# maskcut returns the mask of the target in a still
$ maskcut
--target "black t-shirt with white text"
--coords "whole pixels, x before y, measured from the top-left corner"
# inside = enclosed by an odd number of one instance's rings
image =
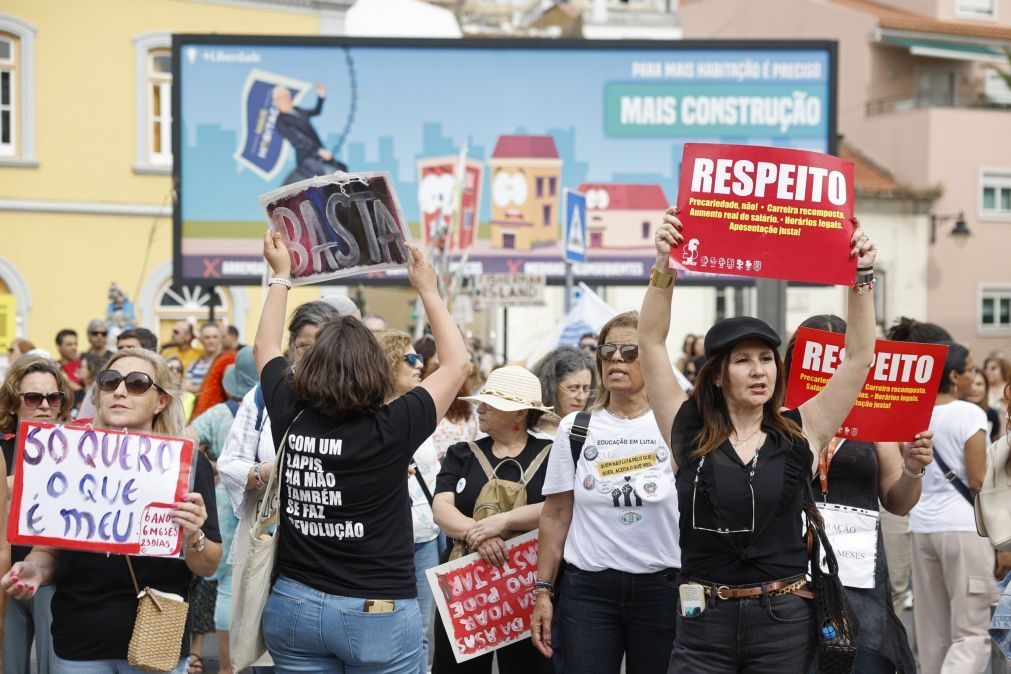
[[[341,418],[321,415],[296,397],[288,377],[288,362],[280,356],[270,361],[261,372],[261,384],[277,447],[286,440],[280,499],[281,519],[277,564],[279,574],[328,594],[379,599],[404,599],[417,597],[413,563],[414,543],[407,471],[414,452],[436,429],[435,403],[425,388],[416,388],[369,415]]]
[[[112,555],[63,549],[58,552],[58,562],[52,606],[52,634],[55,653],[62,659],[75,661],[125,659],[134,625],[138,599],[124,555]],[[193,575],[184,560],[136,556],[130,558],[139,586],[179,595],[186,599]],[[192,491],[202,494],[208,516],[202,530],[209,541],[220,543],[213,471],[209,461],[202,452],[198,452]],[[189,654],[189,622],[185,633],[180,658]]]

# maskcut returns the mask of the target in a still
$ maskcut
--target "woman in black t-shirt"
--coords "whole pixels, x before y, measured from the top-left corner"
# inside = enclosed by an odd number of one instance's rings
[[[23,562],[16,563],[1,581],[9,596],[22,600],[34,596],[39,587],[55,582],[56,587],[52,602],[52,632],[55,655],[55,673],[87,671],[94,674],[134,671],[126,661],[137,609],[137,596],[128,566],[122,556],[35,546]],[[182,436],[182,407],[163,358],[146,350],[130,348],[114,353],[96,379],[96,426],[171,436]],[[131,562],[139,585],[186,597],[193,575],[208,576],[216,570],[221,554],[220,536],[218,532],[212,468],[206,458],[199,454],[194,476],[194,488],[172,512],[173,521],[184,530],[185,560],[136,556]],[[180,662],[174,672],[184,672],[190,643],[186,634],[180,645]]]
[[[264,611],[262,625],[266,645],[279,671],[337,671],[359,667],[391,674],[414,674],[422,670],[422,632],[413,564],[413,528],[406,476],[414,452],[433,431],[469,372],[469,361],[463,339],[439,295],[435,271],[420,248],[409,242],[408,278],[421,297],[435,337],[441,367],[417,387],[386,404],[394,389],[393,373],[377,338],[357,319],[345,316],[324,324],[292,375],[280,351],[291,266],[290,255],[279,235],[264,235],[264,255],[273,272],[253,347],[276,446],[284,445],[284,465],[277,468],[282,480],[275,582]]]
[[[488,563],[501,567],[509,557],[504,540],[513,534],[529,531],[537,527],[544,499],[542,489],[551,441],[531,434],[542,414],[552,412],[541,404],[541,382],[530,372],[518,366],[507,366],[491,372],[482,394],[462,399],[478,402],[479,429],[488,436],[475,442],[462,442],[450,447],[437,479],[433,508],[436,522],[466,553],[477,552]],[[499,671],[533,674],[552,671],[550,662],[534,648],[530,640],[524,640],[458,664],[442,622],[436,623],[433,674],[491,674],[494,657],[498,657]],[[488,471],[500,479],[525,483],[527,505],[485,517],[477,522],[473,517],[480,492],[488,482]]]
[[[848,255],[857,258],[857,283],[848,294],[849,325],[846,335],[846,356],[821,392],[794,412],[780,413],[785,391],[779,336],[765,322],[744,316],[715,323],[704,338],[706,362],[699,373],[691,398],[687,398],[675,379],[665,345],[670,319],[673,278],[668,265],[671,249],[685,241],[675,207],[668,210],[656,236],[657,259],[641,310],[639,349],[643,375],[659,428],[669,443],[676,466],[680,514],[682,568],[685,581],[700,586],[706,601],[693,612],[683,605],[677,616],[675,649],[671,659],[671,672],[806,671],[815,652],[816,634],[806,579],[808,556],[802,532],[806,482],[813,477],[819,451],[833,437],[856,400],[872,361],[874,349],[873,266],[877,249],[857,225],[848,248],[822,251],[826,261],[844,264]]]
[[[33,421],[66,422],[70,416],[73,399],[73,392],[61,367],[49,359],[33,356],[24,356],[11,364],[0,387],[0,443],[8,479],[12,479],[15,468],[14,463],[19,421]],[[48,586],[26,600],[8,599],[3,620],[4,634],[3,671],[12,674],[27,674],[30,670],[30,658],[34,640],[36,659],[40,671],[48,671],[52,668],[51,603],[53,588]],[[8,569],[11,563],[23,561],[30,551],[28,546],[3,546],[3,553],[10,554],[7,559],[0,560],[0,568]],[[2,504],[6,504],[8,482],[4,480]]]

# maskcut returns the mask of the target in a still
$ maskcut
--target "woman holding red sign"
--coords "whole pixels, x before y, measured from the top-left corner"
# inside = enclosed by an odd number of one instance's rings
[[[138,598],[132,573],[136,574],[136,584],[186,598],[193,575],[208,576],[216,570],[222,552],[217,524],[213,471],[207,458],[198,453],[192,491],[172,510],[172,519],[183,531],[186,558],[131,557],[84,551],[35,546],[25,560],[15,564],[0,583],[10,597],[24,599],[33,597],[40,587],[54,583],[52,635],[55,654],[54,671],[60,674],[107,674],[141,672],[128,663],[128,648],[134,628]],[[131,432],[182,437],[183,425],[181,399],[163,358],[140,348],[127,348],[114,354],[96,378],[96,423],[99,427],[125,429]],[[190,641],[185,634],[180,645],[179,663],[173,672],[184,673]]]
[[[670,250],[685,241],[675,207],[670,208],[656,235],[657,260],[642,304],[639,340],[643,375],[659,428],[670,446],[677,471],[683,575],[671,672],[806,671],[814,657],[818,635],[806,576],[810,559],[803,532],[804,514],[810,502],[808,481],[816,474],[820,449],[829,443],[856,400],[872,363],[875,335],[872,285],[876,247],[857,225],[848,249],[825,254],[856,257],[858,262],[857,283],[848,294],[847,357],[822,391],[795,411],[781,412],[785,391],[784,366],[777,350],[781,339],[766,323],[747,316],[719,321],[703,339],[706,359],[689,398],[678,385],[665,345],[670,322],[674,275],[669,266]]]
[[[834,437],[821,452],[813,488],[821,499],[818,505],[824,515],[849,531],[848,543],[834,543],[847,596],[860,625],[854,671],[867,674],[916,673],[916,665],[905,630],[894,610],[883,539],[879,527],[879,504],[894,515],[906,516],[919,500],[924,469],[932,462],[931,430],[917,434],[913,443],[865,442]],[[842,318],[831,314],[808,317],[800,326],[836,333],[846,333],[847,325]],[[788,380],[797,336],[794,332],[786,351],[784,377]],[[847,555],[839,553],[853,545],[858,535],[863,546]]]
[[[13,362],[7,372],[0,390],[0,443],[9,480],[14,472],[19,421],[38,421],[65,422],[69,420],[73,402],[73,392],[60,365],[43,357],[27,356]],[[3,671],[13,674],[29,674],[33,640],[39,671],[49,671],[52,666],[51,603],[53,588],[48,586],[32,597],[24,600],[7,600],[3,624],[4,632]],[[0,561],[0,568],[7,569],[11,563],[23,561],[31,550],[26,545],[2,546],[9,557]],[[2,484],[4,498],[0,504],[6,504],[7,481]],[[6,525],[0,535],[6,536]]]

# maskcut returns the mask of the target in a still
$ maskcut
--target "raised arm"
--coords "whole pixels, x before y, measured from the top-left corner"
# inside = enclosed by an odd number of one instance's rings
[[[280,347],[283,335],[288,292],[289,288],[282,284],[269,284],[254,340],[253,351],[259,375],[268,362],[282,354]],[[268,229],[263,238],[263,249],[264,257],[272,272],[271,278],[290,280],[291,263],[289,253],[279,233],[271,233]]]
[[[873,361],[876,335],[872,287],[853,287],[848,290],[847,326],[846,339],[846,356],[822,391],[799,408],[805,434],[810,444],[816,463],[818,454],[837,432],[856,401]],[[854,218],[855,229],[851,242],[851,256],[858,257],[858,269],[872,269],[876,256],[876,248]]]
[[[682,225],[676,216],[678,209],[672,206],[664,213],[664,220],[656,232],[655,243],[657,254],[653,272],[642,303],[638,326],[639,351],[643,376],[648,398],[664,441],[670,446],[670,437],[673,421],[681,405],[688,397],[677,381],[666,347],[666,341],[670,327],[674,272],[669,266],[670,249],[683,242]]]
[[[410,242],[405,242],[412,256],[408,266],[408,277],[421,299],[431,327],[440,364],[439,368],[419,385],[431,395],[435,403],[437,419],[441,419],[454,401],[462,385],[470,373],[471,363],[463,338],[438,290],[436,271],[421,248]]]

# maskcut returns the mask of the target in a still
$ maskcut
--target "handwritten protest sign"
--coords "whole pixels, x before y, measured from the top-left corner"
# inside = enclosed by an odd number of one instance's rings
[[[857,260],[849,256],[853,209],[853,164],[831,156],[813,152],[744,145],[686,144],[683,152],[678,197],[679,217],[685,225],[686,242],[671,252],[671,263],[691,271],[842,285],[854,284]]]
[[[282,235],[292,258],[292,283],[296,285],[314,283],[361,273],[406,266],[408,255],[404,242],[410,235],[388,173],[338,174],[310,178],[262,195],[260,199],[272,230]]]
[[[486,563],[475,553],[427,570],[426,574],[434,595],[438,611],[452,646],[457,662],[465,661],[529,637],[534,600],[533,589],[537,574],[538,531],[535,530],[509,540],[506,544],[508,554],[506,564],[500,567]]]
[[[474,300],[478,308],[483,308],[487,306],[506,307],[529,306],[541,306],[545,304],[544,293],[546,281],[544,275],[536,274],[512,273],[508,274],[483,274],[474,278],[475,292]]]
[[[19,429],[8,535],[10,542],[23,545],[42,545],[96,552],[175,557],[180,556],[182,549],[182,531],[171,521],[170,512],[189,490],[193,452],[192,442],[184,439],[103,429],[24,421]]]
[[[915,434],[928,428],[939,387],[948,346],[942,345],[877,340],[874,361],[858,399],[838,434],[841,438],[868,441],[911,441]],[[795,409],[822,390],[845,356],[845,335],[801,327],[797,333],[786,396],[786,406]]]

